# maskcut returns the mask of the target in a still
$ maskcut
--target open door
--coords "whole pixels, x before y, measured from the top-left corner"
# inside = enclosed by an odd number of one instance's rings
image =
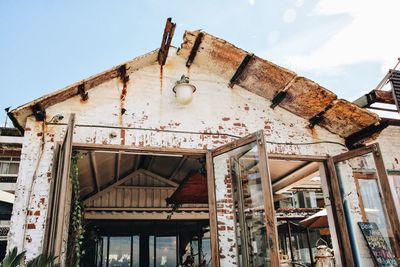
[[[218,250],[218,239],[221,246],[227,246],[221,238],[220,232],[230,228],[235,230],[234,238],[235,248],[231,247],[230,251],[236,250],[236,257],[235,261],[238,266],[279,266],[279,251],[277,238],[276,221],[274,214],[274,206],[272,190],[267,162],[264,135],[263,131],[259,131],[246,137],[234,141],[211,151],[208,155],[207,160],[208,177],[213,177],[212,181],[209,180],[210,222],[211,231],[214,241],[212,239],[213,266],[223,266],[218,258],[220,254],[229,257],[220,249]],[[221,226],[221,216],[227,219],[226,226]]]
[[[398,263],[400,263],[400,226],[393,198],[378,144],[373,144],[368,146],[353,150],[336,156],[329,159],[331,178],[331,187],[334,196],[341,196],[335,199],[335,207],[339,221],[340,235],[342,243],[343,251],[347,263],[352,262],[350,266],[360,266],[360,263],[354,252],[359,246],[359,242],[364,242],[364,240],[356,239],[353,232],[358,227],[357,223],[370,223],[377,226],[388,246],[394,255]],[[351,200],[358,199],[362,219],[355,222],[350,213]]]
[[[66,219],[68,222],[69,216],[69,207],[67,207],[67,201],[69,189],[69,175],[72,147],[72,143],[75,120],[75,114],[71,114],[69,120],[63,141],[56,147],[54,159],[53,178],[51,182],[49,197],[49,209],[47,217],[45,242],[44,249],[47,254],[51,254],[55,256],[58,263],[61,261],[61,255],[65,247],[66,240],[64,240],[64,235],[68,229],[66,229]]]

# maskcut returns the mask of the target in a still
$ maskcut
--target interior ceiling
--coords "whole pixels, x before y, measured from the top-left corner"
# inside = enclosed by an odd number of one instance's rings
[[[307,161],[303,161],[285,160],[270,159],[268,160],[270,172],[272,182],[275,182],[283,178],[299,168],[307,164],[308,163]]]
[[[81,198],[84,199],[105,188],[139,169],[144,169],[176,183],[180,184],[191,171],[200,169],[201,165],[200,161],[202,157],[194,156],[174,156],[162,155],[136,154],[123,152],[85,151],[80,151],[81,155],[78,164],[81,192]]]
[[[192,172],[200,169],[202,164],[202,158],[198,156],[163,155],[137,154],[125,152],[89,151],[81,151],[81,156],[78,162],[81,190],[81,198],[84,199],[105,188],[135,171],[139,169],[144,169],[179,184]],[[272,184],[283,179],[309,163],[306,161],[301,161],[277,159],[269,159],[269,168]],[[308,185],[307,180],[303,184]],[[313,187],[315,187],[315,182],[313,182]],[[297,188],[300,185],[296,184]]]

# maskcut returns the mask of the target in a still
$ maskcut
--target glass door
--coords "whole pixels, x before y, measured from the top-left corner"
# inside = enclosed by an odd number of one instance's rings
[[[234,225],[235,235],[234,245],[236,249],[236,261],[239,266],[279,266],[279,258],[276,226],[271,185],[267,163],[267,158],[263,131],[260,131],[218,148],[212,151],[213,164],[216,192],[217,217],[223,216],[227,213],[233,213],[233,216],[229,215],[225,218],[233,217],[230,223]],[[229,230],[229,224],[225,227],[219,227],[217,231]],[[222,197],[221,190],[226,190],[226,194]],[[220,262],[221,266],[225,265]]]
[[[372,223],[377,226],[392,253],[399,262],[400,250],[400,226],[390,186],[379,148],[380,147],[376,144],[347,152],[334,157],[331,159],[334,178],[338,181],[339,190],[342,200],[344,213],[347,215],[346,221],[348,225],[355,225],[350,218],[349,212],[351,207],[350,199],[357,199],[362,219],[361,223]],[[350,236],[350,242],[355,246],[359,245],[360,240],[351,240]]]

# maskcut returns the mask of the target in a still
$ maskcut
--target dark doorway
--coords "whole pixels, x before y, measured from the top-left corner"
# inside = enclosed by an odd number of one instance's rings
[[[179,265],[184,266],[209,266],[211,257],[210,242],[209,224],[208,220],[193,220],[188,221],[184,220],[166,221],[129,221],[92,220],[88,222],[85,241],[86,254],[83,260],[83,266],[120,267],[174,267]]]

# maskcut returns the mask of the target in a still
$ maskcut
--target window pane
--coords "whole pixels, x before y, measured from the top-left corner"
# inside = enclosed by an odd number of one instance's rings
[[[140,246],[140,240],[139,236],[133,236],[132,245],[132,267],[139,267],[140,259],[140,250],[139,252]]]
[[[155,265],[155,257],[154,253],[155,237],[153,236],[149,236],[149,253],[150,267],[154,267]]]
[[[3,162],[1,162],[0,165],[0,174],[8,174],[9,163]]]
[[[177,262],[176,255],[176,237],[174,236],[172,237],[156,237],[156,267],[176,267]]]
[[[16,163],[12,162],[14,163],[10,163],[9,167],[8,174],[18,174],[19,164],[20,163]]]
[[[102,263],[102,264],[100,265],[104,267],[107,266],[107,257],[108,239],[107,237],[102,237],[102,261],[101,259]]]
[[[376,223],[386,242],[388,247],[392,249],[392,245],[389,238],[392,237],[392,232],[389,226],[387,213],[385,215],[384,205],[382,200],[378,183],[378,176],[373,155],[371,153],[340,162],[336,163],[336,169],[338,176],[347,186],[341,185],[342,197],[344,200],[344,208],[350,209],[347,199],[351,199],[355,201],[358,198],[362,216],[358,221],[369,222]],[[366,247],[365,241],[361,241]],[[349,186],[353,184],[355,186]]]
[[[131,242],[131,237],[110,237],[109,246],[109,267],[128,267],[130,266]]]

